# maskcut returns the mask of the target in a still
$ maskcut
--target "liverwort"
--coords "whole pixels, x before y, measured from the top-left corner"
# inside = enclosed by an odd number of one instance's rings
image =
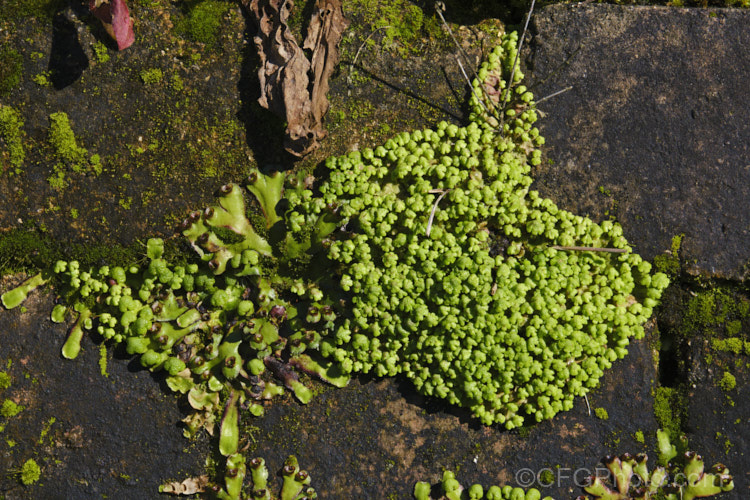
[[[221,423],[219,443],[219,450],[222,455],[227,456],[237,453],[239,438],[239,419],[238,406],[239,392],[233,391],[227,403]]]
[[[276,208],[283,196],[283,190],[285,175],[281,172],[276,172],[272,175],[268,176],[259,172],[252,172],[248,177],[247,189],[256,197],[265,215],[266,223],[269,228],[282,219],[277,213]]]
[[[79,313],[79,315],[75,323],[71,329],[65,342],[62,349],[62,355],[67,359],[72,359],[76,358],[80,351],[81,347],[80,343],[83,337],[84,330],[84,326],[91,317],[92,313],[91,310],[81,303],[76,303],[74,306],[75,311]]]
[[[29,293],[38,287],[46,283],[47,280],[43,277],[42,273],[39,273],[25,281],[17,287],[1,295],[0,300],[6,309],[13,309],[25,301]]]

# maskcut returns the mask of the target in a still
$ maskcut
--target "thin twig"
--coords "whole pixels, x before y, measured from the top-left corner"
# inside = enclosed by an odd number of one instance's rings
[[[585,251],[598,252],[621,253],[625,253],[628,251],[626,249],[614,248],[591,247],[579,246],[560,246],[555,245],[549,247],[556,250],[573,251]]]
[[[572,90],[573,86],[569,86],[565,88],[557,91],[542,98],[536,101],[536,105],[546,100],[561,94],[570,90]]]
[[[448,190],[443,190],[439,197],[438,197],[433,205],[428,221],[426,232],[426,236],[430,236],[431,231],[431,227],[432,227],[435,214],[438,204],[441,200],[451,189],[446,189]],[[438,191],[436,190],[430,190],[431,193]]]
[[[458,55],[455,56],[455,57],[461,71],[467,83],[469,88],[474,96],[487,114],[489,115],[489,111],[480,95],[478,95],[466,73]]]
[[[588,409],[588,415],[591,416],[591,408],[586,394],[584,394],[584,398]]]
[[[376,33],[380,30],[385,29],[392,28],[389,24],[388,26],[383,26],[376,29],[370,33],[362,43],[356,52],[355,57],[350,65],[350,69],[349,74],[347,77],[347,84],[351,86],[351,74],[353,71],[359,56],[367,41]]]
[[[554,68],[553,68],[551,72],[540,81],[536,81],[528,86],[529,90],[533,90],[547,82],[550,78],[556,74],[565,67],[569,65],[571,60],[572,60],[582,48],[580,44],[573,52],[570,56],[569,56],[561,63]]]
[[[516,68],[518,63],[527,29],[535,4],[535,0],[532,0],[523,31],[520,38],[517,48],[517,52],[512,68],[509,80],[506,83],[506,90],[505,95],[503,99],[503,107],[507,103],[508,97],[510,90],[513,85],[513,81]],[[504,113],[502,113],[501,120],[501,125],[504,120]]]
[[[469,61],[469,57],[458,42],[450,27],[442,14],[442,10],[445,10],[445,6],[443,2],[439,1],[435,3],[435,9],[441,19],[444,27],[446,28],[454,43],[461,53],[468,63]],[[477,77],[476,72],[474,74],[475,78]]]
[[[444,2],[438,0],[435,4],[435,9],[442,22],[462,56],[463,56],[467,64],[472,68],[472,72],[475,79],[479,80],[478,74],[476,72],[470,64],[470,60],[463,48],[458,42],[442,13],[445,8]],[[482,106],[485,112],[489,114],[489,110],[485,104],[485,100],[476,94],[472,84],[464,69],[462,63],[457,55],[456,59],[469,87],[474,94],[478,101]],[[495,109],[494,104],[487,94],[483,84],[481,87],[490,105]]]

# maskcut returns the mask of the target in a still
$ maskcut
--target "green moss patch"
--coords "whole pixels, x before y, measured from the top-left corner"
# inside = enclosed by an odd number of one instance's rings
[[[734,335],[742,330],[748,319],[748,310],[750,306],[750,301],[744,294],[725,287],[717,287],[695,293],[687,302],[680,328],[681,335],[688,338],[700,334],[725,334]]]
[[[671,276],[675,276],[679,275],[681,267],[680,264],[680,249],[684,235],[678,235],[673,237],[670,251],[661,255],[657,255],[654,259],[654,265],[659,271]]]
[[[149,69],[141,70],[140,75],[141,81],[146,85],[152,85],[160,83],[163,79],[163,73],[161,69],[157,68],[153,68]]]
[[[7,94],[20,83],[22,71],[22,56],[15,50],[6,46],[0,46],[0,95]]]
[[[99,175],[102,171],[101,158],[96,154],[88,156],[88,150],[78,145],[67,114],[63,112],[56,112],[49,115],[50,125],[48,139],[49,143],[52,147],[59,162],[54,167],[53,175],[47,179],[49,183],[53,188],[60,190],[67,186],[65,175],[68,169],[76,173],[85,173],[89,172]]]
[[[25,485],[30,485],[36,482],[40,479],[41,475],[41,469],[37,463],[34,459],[28,459],[23,465],[19,471],[19,480]]]
[[[25,157],[25,153],[22,140],[23,136],[22,128],[24,124],[19,113],[13,107],[0,105],[0,140],[0,144],[5,143],[5,153],[0,149],[0,171],[8,171],[15,174],[21,174]]]
[[[736,379],[734,375],[727,371],[725,371],[721,379],[717,383],[720,388],[725,391],[730,391],[736,387]]]
[[[412,3],[405,0],[388,1],[376,0],[353,0],[349,2],[344,2],[344,11],[346,16],[367,27],[363,32],[379,32],[377,36],[374,35],[364,42],[366,46],[374,46],[378,44],[386,50],[394,50],[405,56],[410,53],[415,53],[420,50],[418,40],[423,39],[447,39],[447,33],[443,31],[441,21],[432,8],[427,12]],[[351,46],[348,50],[357,51],[358,47]]]
[[[25,408],[20,405],[9,399],[5,399],[0,410],[0,416],[7,418],[11,418],[19,414]]]
[[[687,404],[686,397],[680,389],[668,387],[657,387],[654,399],[654,414],[661,428],[668,433],[671,440],[676,441],[682,433],[682,427],[687,415]]]
[[[232,5],[225,2],[213,0],[207,0],[199,2],[186,2],[189,7],[186,17],[179,26],[180,29],[184,30],[191,39],[197,42],[211,46],[215,44],[223,18]]]
[[[4,21],[8,21],[31,17],[50,20],[55,13],[65,8],[68,4],[68,0],[3,0],[0,4],[0,20]]]

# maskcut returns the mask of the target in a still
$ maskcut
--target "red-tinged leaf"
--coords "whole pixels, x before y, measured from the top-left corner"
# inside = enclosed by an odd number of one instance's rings
[[[122,50],[133,44],[135,39],[132,26],[133,24],[125,0],[112,0],[112,8],[113,26],[116,40],[118,44],[118,49]]]
[[[118,50],[122,50],[133,44],[135,38],[132,26],[133,24],[125,0],[89,0],[89,6],[91,11],[102,23],[108,33],[116,42],[118,46]]]

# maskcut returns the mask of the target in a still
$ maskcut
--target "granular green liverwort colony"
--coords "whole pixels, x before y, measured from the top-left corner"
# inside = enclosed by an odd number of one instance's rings
[[[326,239],[327,258],[335,262],[341,289],[350,294],[345,309],[334,329],[320,341],[320,354],[337,362],[346,373],[405,374],[420,392],[470,409],[485,424],[499,423],[509,429],[521,425],[529,418],[539,422],[573,406],[573,398],[596,386],[604,370],[626,354],[630,339],[643,337],[643,326],[669,281],[664,274],[651,275],[651,265],[631,251],[619,225],[606,221],[600,224],[565,211],[531,189],[530,164],[539,163],[539,152],[534,147],[544,142],[533,125],[536,118],[532,96],[520,83],[522,74],[517,70],[509,103],[502,103],[516,50],[514,34],[507,36],[482,67],[472,100],[472,121],[466,128],[440,123],[436,129],[402,133],[374,150],[368,149],[328,160],[329,178],[319,186],[320,196],[294,197],[288,219],[292,230],[299,231],[331,208],[342,220],[341,227]],[[622,249],[623,253],[558,249],[572,246]],[[491,114],[497,108],[505,109],[503,117]]]
[[[627,453],[620,456],[608,456],[602,459],[610,477],[589,476],[583,489],[588,495],[578,496],[576,500],[647,500],[652,499],[675,500],[690,500],[708,497],[732,490],[734,486],[733,479],[725,465],[718,463],[706,471],[702,457],[695,452],[687,450],[687,439],[683,435],[676,444],[672,444],[666,431],[658,430],[657,435],[659,466],[649,470],[646,453],[634,455]],[[535,488],[526,489],[508,486],[491,486],[486,490],[478,483],[465,489],[457,480],[453,471],[445,470],[440,485],[443,494],[440,498],[451,500],[469,499],[474,500],[554,500],[549,496],[542,497],[540,491]],[[432,488],[429,483],[420,481],[415,485],[414,494],[415,500],[429,500]]]
[[[52,273],[42,273],[2,296],[5,307],[20,305],[28,292],[54,275],[63,302],[53,310],[53,320],[62,321],[70,310],[76,316],[62,353],[69,358],[77,356],[84,331],[94,329],[110,342],[121,344],[151,370],[166,370],[168,386],[186,395],[196,413],[186,420],[188,435],[205,426],[211,429],[221,415],[219,449],[228,461],[227,485],[240,483],[247,467],[238,449],[238,423],[241,408],[260,416],[265,401],[287,388],[304,404],[313,396],[296,374],[303,370],[337,385],[344,385],[352,373],[405,374],[420,392],[469,409],[484,423],[514,428],[528,421],[540,421],[572,407],[574,399],[597,385],[603,371],[625,355],[631,338],[638,338],[669,280],[632,252],[618,224],[607,221],[600,224],[565,211],[531,189],[531,165],[539,164],[542,139],[533,125],[537,117],[532,94],[521,84],[522,72],[515,71],[511,89],[506,88],[515,59],[517,34],[506,35],[481,69],[473,90],[471,122],[465,127],[440,123],[435,129],[401,133],[381,146],[329,159],[323,181],[316,185],[311,177],[251,174],[244,186],[229,184],[221,188],[217,204],[190,214],[178,228],[197,254],[193,260],[178,265],[165,260],[162,240],[149,240],[146,265],[81,269],[77,262],[57,262]],[[265,218],[247,214],[246,189]]]

